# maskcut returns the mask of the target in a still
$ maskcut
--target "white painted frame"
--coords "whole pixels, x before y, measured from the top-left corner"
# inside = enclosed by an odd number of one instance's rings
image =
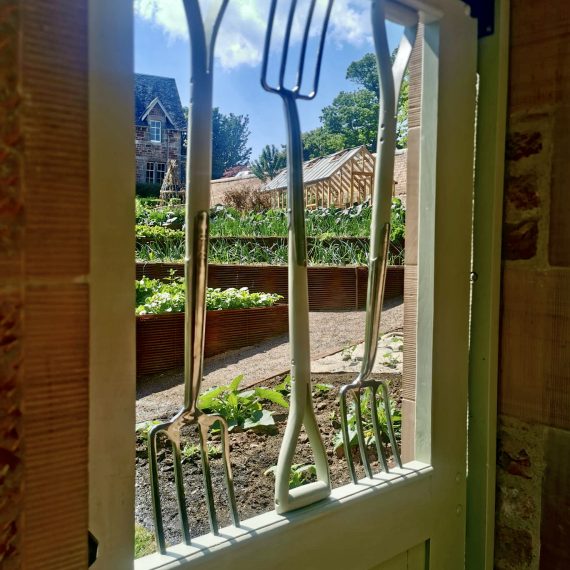
[[[432,569],[459,570],[465,562],[465,483],[469,289],[471,204],[473,159],[476,46],[476,23],[465,14],[464,6],[456,0],[432,0],[423,3],[410,0],[406,4],[419,10],[425,25],[422,104],[422,144],[420,175],[420,283],[418,333],[420,364],[418,368],[418,415],[416,419],[416,459],[402,470],[334,490],[331,499],[284,517],[271,512],[244,522],[242,529],[223,529],[221,537],[206,536],[194,541],[193,547],[177,546],[164,556],[156,555],[135,562],[137,570],[156,568],[290,568],[302,560],[304,568],[344,568],[368,570],[430,540],[424,551]],[[90,112],[92,129],[90,135],[92,164],[98,164],[102,144],[114,158],[105,172],[112,181],[118,174],[125,187],[119,192],[95,173],[91,176],[93,257],[125,266],[113,274],[99,266],[92,270],[91,452],[90,527],[101,542],[101,553],[96,568],[122,569],[132,567],[134,484],[134,451],[132,445],[134,418],[134,317],[132,313],[132,283],[134,156],[132,125],[126,126],[132,115],[132,6],[128,0],[90,0]],[[126,127],[111,145],[99,136],[106,130],[97,123],[106,104],[117,111]],[[109,247],[117,248],[118,237],[127,238],[115,256]],[[112,293],[117,314],[105,308]]]

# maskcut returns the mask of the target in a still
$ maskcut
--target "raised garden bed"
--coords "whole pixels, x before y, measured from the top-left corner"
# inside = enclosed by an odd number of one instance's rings
[[[314,267],[308,267],[309,305],[312,311],[365,309],[368,272],[366,267]],[[287,303],[287,266],[252,265],[226,265],[210,264],[208,270],[208,286],[225,289],[232,287],[236,288],[247,287],[253,292],[270,291],[282,295]],[[175,276],[182,276],[184,272],[183,265],[179,263],[149,263],[136,263],[136,279],[140,279],[144,276],[154,279],[166,279],[173,271]],[[388,266],[386,282],[385,299],[402,296],[404,289],[404,266]]]
[[[287,305],[282,304],[268,307],[207,311],[206,318],[205,357],[256,344],[274,336],[287,332]],[[136,356],[137,374],[148,374],[162,371],[181,366],[184,362],[184,312],[153,315],[136,316]]]

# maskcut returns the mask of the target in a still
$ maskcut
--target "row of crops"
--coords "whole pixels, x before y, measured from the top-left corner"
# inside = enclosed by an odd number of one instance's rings
[[[241,212],[231,207],[217,206],[210,211],[210,239],[209,261],[213,263],[240,264],[287,264],[287,213],[281,209],[272,209],[261,212]],[[372,211],[370,204],[364,203],[346,209],[322,208],[307,211],[305,215],[308,241],[308,259],[310,265],[366,265],[368,257],[371,215]],[[136,213],[137,257],[138,261],[154,261],[175,262],[184,258],[184,207],[179,205],[158,206],[152,202],[137,200]],[[391,214],[391,230],[390,263],[396,265],[404,263],[405,208],[400,199],[393,198]]]

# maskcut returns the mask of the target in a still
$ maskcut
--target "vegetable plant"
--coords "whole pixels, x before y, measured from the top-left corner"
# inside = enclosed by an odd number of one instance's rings
[[[360,400],[360,405],[365,443],[366,447],[371,447],[375,445],[375,439],[372,420],[371,401],[371,391],[367,390],[362,392]],[[350,447],[358,447],[356,411],[356,403],[353,398],[349,405],[348,414],[348,421],[349,443]],[[385,408],[380,396],[376,400],[375,404],[377,408],[382,444],[388,444],[389,440],[387,418]],[[401,432],[401,412],[396,408],[394,400],[390,399],[390,409],[392,422],[397,442],[400,440]],[[338,431],[333,438],[333,443],[335,451],[339,451],[344,445],[342,431]]]
[[[182,461],[188,461],[194,459],[198,459],[201,453],[200,446],[196,444],[185,443],[181,450],[181,455]],[[222,450],[221,446],[215,445],[207,445],[207,451],[208,457],[212,458],[216,458],[222,456]]]
[[[250,390],[240,391],[239,387],[243,379],[243,375],[239,375],[232,380],[230,384],[216,387],[202,394],[198,400],[198,407],[205,412],[218,414],[225,418],[230,430],[240,429],[244,430],[251,429],[264,429],[273,432],[275,424],[272,412],[263,407],[263,402],[267,401],[287,409],[288,403],[284,396],[276,390],[260,387],[256,387]]]
[[[289,488],[292,489],[298,487],[311,481],[316,475],[316,466],[313,464],[293,464],[290,469],[289,480]],[[275,476],[277,466],[275,465],[265,470],[264,475],[271,475]]]
[[[136,282],[136,315],[158,314],[183,311],[185,304],[185,288],[183,278],[171,277],[164,281],[151,279],[144,277]],[[282,295],[259,292],[249,292],[248,287],[238,289],[232,288],[224,290],[217,288],[207,288],[206,305],[207,310],[241,309],[272,306],[282,299]]]

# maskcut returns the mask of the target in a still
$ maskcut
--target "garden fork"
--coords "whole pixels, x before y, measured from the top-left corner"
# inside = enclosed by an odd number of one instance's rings
[[[321,29],[311,91],[306,94],[301,93],[310,28],[317,0],[311,0],[303,33],[295,83],[292,88],[286,88],[284,82],[290,48],[291,33],[298,0],[291,0],[283,41],[277,86],[270,85],[267,76],[272,36],[277,7],[277,0],[271,0],[262,64],[261,83],[266,91],[278,94],[283,100],[288,135],[287,143],[288,201],[288,250],[289,332],[291,351],[291,405],[276,471],[275,506],[277,513],[281,514],[313,503],[329,496],[331,488],[327,456],[313,409],[310,385],[310,355],[307,271],[307,256],[304,214],[303,161],[301,134],[297,103],[297,99],[308,100],[313,99],[317,92],[325,38],[333,0],[327,0]],[[315,457],[317,481],[294,489],[289,490],[289,476],[300,431],[304,425]]]
[[[388,471],[388,463],[380,438],[381,433],[377,407],[377,396],[380,388],[385,412],[388,435],[397,466],[402,467],[391,417],[388,389],[385,381],[370,379],[376,356],[384,291],[390,233],[390,218],[396,138],[396,117],[398,96],[415,40],[417,29],[416,24],[405,28],[393,67],[390,60],[386,26],[386,0],[373,0],[371,8],[372,27],[380,82],[380,104],[376,162],[373,195],[373,210],[372,214],[366,311],[364,352],[360,373],[352,383],[342,387],[340,391],[340,404],[341,422],[345,454],[352,481],[356,484],[357,478],[350,447],[347,397],[350,392],[354,396],[356,428],[359,449],[366,475],[371,478],[373,474],[367,452],[362,418],[361,395],[364,389],[370,389],[371,419],[378,457],[385,471]]]
[[[183,0],[190,32],[192,65],[191,90],[191,99],[189,111],[189,130],[185,223],[186,227],[185,250],[185,310],[184,407],[169,421],[155,426],[150,430],[148,438],[151,489],[154,515],[156,541],[161,554],[166,550],[159,489],[157,453],[159,435],[164,434],[171,443],[173,453],[175,483],[182,534],[185,543],[190,545],[190,534],[182,473],[180,432],[183,427],[193,425],[198,426],[203,477],[211,531],[216,535],[219,528],[214,501],[207,445],[208,432],[215,423],[220,427],[224,473],[233,523],[237,526],[239,521],[233,486],[233,480],[229,455],[228,427],[225,419],[218,415],[201,413],[197,406],[203,371],[207,279],[208,221],[210,200],[212,89],[213,57],[215,40],[228,0],[212,0],[203,21],[198,0]]]

